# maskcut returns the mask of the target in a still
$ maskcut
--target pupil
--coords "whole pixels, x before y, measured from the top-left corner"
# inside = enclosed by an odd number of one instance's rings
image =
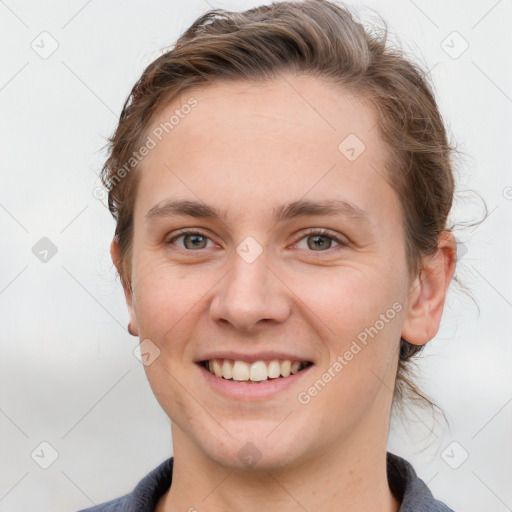
[[[187,248],[196,248],[201,247],[202,249],[201,243],[204,242],[205,237],[201,235],[187,235],[185,238],[185,246],[187,246]],[[187,241],[191,242],[192,246],[190,247],[188,246]]]
[[[308,244],[311,249],[321,248],[325,247],[330,244],[329,242],[325,242],[325,240],[329,237],[323,236],[314,236],[314,237],[310,237],[310,239],[313,238],[314,241],[313,244]]]

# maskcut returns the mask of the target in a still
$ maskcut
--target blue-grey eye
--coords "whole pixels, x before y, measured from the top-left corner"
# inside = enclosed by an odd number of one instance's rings
[[[333,242],[338,245],[346,245],[341,240],[337,239],[334,235],[321,232],[313,232],[305,236],[297,242],[296,246],[300,249],[309,249],[316,252],[323,252],[330,249],[334,247]],[[306,247],[300,245],[303,240],[307,240]]]
[[[184,233],[173,238],[169,243],[176,243],[178,240],[183,239],[183,245],[175,244],[180,247],[187,250],[195,250],[202,249],[206,248],[209,238],[203,234],[192,232]]]
[[[315,250],[317,249],[321,249],[330,248],[332,244],[332,240],[330,237],[319,235],[321,236],[309,236],[307,237],[308,241],[308,247]]]

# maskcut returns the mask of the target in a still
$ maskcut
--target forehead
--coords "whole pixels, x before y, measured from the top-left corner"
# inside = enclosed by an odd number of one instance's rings
[[[138,195],[144,204],[142,214],[170,195],[180,195],[190,199],[203,199],[205,194],[218,206],[238,203],[248,205],[247,201],[252,200],[260,205],[273,203],[276,207],[309,194],[312,200],[315,194],[324,196],[330,192],[333,199],[343,199],[340,195],[347,194],[364,209],[375,207],[384,195],[392,193],[386,180],[385,164],[387,149],[377,130],[378,118],[373,108],[353,94],[310,76],[284,75],[277,79],[262,83],[215,81],[211,86],[189,89],[158,114],[148,132],[150,136],[159,130],[161,138],[143,161]]]
[[[281,78],[263,82],[225,81],[217,80],[207,86],[193,88],[183,93],[156,117],[151,128],[165,127],[176,111],[185,110],[179,117],[174,115],[173,126],[162,137],[171,139],[179,137],[180,154],[191,153],[198,155],[198,147],[208,146],[211,151],[212,141],[227,143],[217,148],[216,154],[228,148],[231,159],[244,152],[249,144],[257,145],[259,141],[265,144],[265,149],[260,156],[264,158],[271,148],[284,156],[287,150],[293,151],[299,160],[306,153],[313,158],[320,154],[325,155],[325,151],[337,158],[340,150],[339,146],[350,134],[352,141],[358,142],[358,149],[372,145],[376,149],[385,150],[384,144],[375,128],[378,123],[378,117],[370,104],[341,86],[337,86],[308,75],[281,75]],[[182,107],[192,100],[197,104],[193,109]],[[245,144],[229,144],[230,140]]]

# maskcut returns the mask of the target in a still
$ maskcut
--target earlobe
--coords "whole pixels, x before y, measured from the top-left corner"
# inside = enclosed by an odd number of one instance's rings
[[[456,242],[451,232],[443,232],[438,238],[438,247],[435,253],[424,258],[421,272],[412,283],[407,300],[407,308],[406,315],[402,329],[402,337],[410,343],[417,345],[424,345],[434,337],[438,332],[448,288],[455,270],[456,258]]]
[[[138,327],[133,301],[133,294],[131,284],[125,281],[121,261],[117,236],[115,236],[111,242],[110,251],[111,257],[114,264],[121,279],[130,318],[127,329],[130,334],[134,336],[138,336]]]
[[[132,322],[129,322],[127,327],[127,331],[128,331],[130,335],[134,336],[138,336],[138,331],[133,329],[131,323]]]

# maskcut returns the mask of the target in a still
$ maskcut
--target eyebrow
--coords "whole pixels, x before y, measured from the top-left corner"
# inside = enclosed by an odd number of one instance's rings
[[[344,200],[326,200],[316,201],[298,200],[281,206],[277,209],[273,208],[273,218],[275,223],[277,223],[299,217],[325,215],[332,216],[341,215],[362,223],[371,224],[368,216],[366,212],[354,204]],[[151,208],[145,215],[145,220],[162,217],[189,216],[195,218],[200,218],[218,220],[226,219],[227,215],[225,209],[221,210],[209,205],[195,201],[185,200],[165,200]]]

